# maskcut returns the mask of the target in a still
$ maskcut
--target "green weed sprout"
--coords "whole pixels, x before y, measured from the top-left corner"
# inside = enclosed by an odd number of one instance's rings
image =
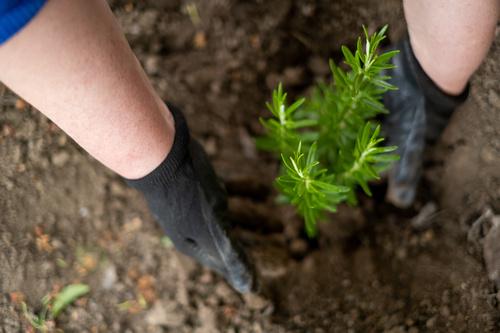
[[[273,91],[272,102],[265,104],[273,116],[268,119],[260,119],[266,133],[263,137],[257,138],[257,148],[274,152],[281,157],[281,172],[275,183],[281,194],[281,201],[293,204],[304,218],[306,230],[309,237],[314,237],[317,233],[317,222],[324,217],[325,212],[335,212],[340,202],[357,203],[355,188],[359,185],[367,195],[371,195],[368,182],[379,178],[379,174],[390,166],[391,162],[397,160],[398,156],[392,153],[398,147],[381,145],[384,140],[380,135],[380,126],[374,120],[375,116],[388,112],[381,101],[384,92],[398,88],[386,82],[391,78],[382,74],[383,71],[394,67],[390,62],[391,58],[400,51],[395,50],[379,54],[377,49],[385,36],[387,26],[370,36],[363,26],[364,38],[358,38],[354,54],[347,46],[342,46],[344,62],[350,70],[346,71],[330,60],[330,67],[333,78],[330,84],[322,83],[317,85],[309,99],[301,98],[287,106],[287,96],[281,84]]]
[[[39,314],[32,314],[28,312],[27,306],[23,301],[22,306],[22,310],[25,317],[33,328],[41,332],[46,332],[50,329],[48,323],[56,319],[63,310],[79,298],[88,293],[90,290],[89,286],[82,284],[71,284],[62,289],[62,290],[53,297],[47,295],[42,298],[42,308]]]

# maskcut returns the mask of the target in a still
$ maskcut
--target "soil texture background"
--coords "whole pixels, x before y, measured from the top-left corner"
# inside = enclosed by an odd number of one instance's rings
[[[73,282],[88,283],[92,291],[65,310],[53,325],[64,332],[316,332],[496,332],[500,330],[499,296],[494,278],[500,233],[495,228],[500,210],[500,42],[498,34],[488,56],[471,81],[471,93],[467,102],[456,111],[440,142],[426,153],[425,174],[418,199],[412,210],[398,210],[383,202],[385,184],[374,184],[374,198],[362,197],[360,208],[344,207],[321,226],[318,240],[308,240],[293,209],[277,205],[272,182],[277,171],[277,160],[256,150],[252,138],[263,133],[257,117],[267,115],[264,105],[279,80],[292,95],[307,93],[316,80],[329,80],[328,58],[339,59],[340,45],[353,45],[364,23],[371,32],[389,22],[392,42],[404,35],[405,27],[400,1],[339,0],[335,1],[309,0],[304,1],[168,0],[150,1],[111,1],[111,5],[131,45],[162,97],[184,109],[194,136],[202,142],[228,190],[233,233],[246,248],[258,271],[261,293],[239,296],[219,277],[176,252],[162,236],[139,193],[126,187],[122,180],[90,157],[54,124],[6,88],[1,90],[0,111],[0,332],[10,333],[31,331],[19,304],[25,300],[31,313],[39,312],[43,296]]]

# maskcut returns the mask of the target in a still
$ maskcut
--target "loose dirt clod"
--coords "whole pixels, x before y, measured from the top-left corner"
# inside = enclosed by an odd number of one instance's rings
[[[500,215],[495,215],[488,209],[488,217],[492,226],[485,236],[483,247],[484,258],[489,279],[494,282],[498,289],[500,286]]]

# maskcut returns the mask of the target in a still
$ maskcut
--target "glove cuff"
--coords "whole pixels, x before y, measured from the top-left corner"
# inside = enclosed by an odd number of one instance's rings
[[[185,119],[180,109],[167,103],[167,105],[173,116],[175,124],[175,134],[173,143],[170,151],[165,159],[151,172],[147,175],[141,178],[132,180],[126,179],[128,185],[143,191],[153,186],[167,184],[174,178],[178,169],[184,161],[188,153],[188,147],[190,139],[189,130]]]
[[[403,39],[398,47],[403,56],[404,62],[403,60],[404,71],[411,75],[415,80],[427,99],[436,105],[440,107],[441,110],[451,110],[450,114],[460,105],[464,103],[469,94],[469,83],[460,95],[452,95],[448,94],[439,88],[425,72],[415,57],[408,34]]]

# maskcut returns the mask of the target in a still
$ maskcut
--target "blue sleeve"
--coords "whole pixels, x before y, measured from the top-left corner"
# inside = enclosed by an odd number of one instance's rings
[[[0,0],[0,44],[2,44],[19,31],[36,15],[46,2],[46,0]]]

